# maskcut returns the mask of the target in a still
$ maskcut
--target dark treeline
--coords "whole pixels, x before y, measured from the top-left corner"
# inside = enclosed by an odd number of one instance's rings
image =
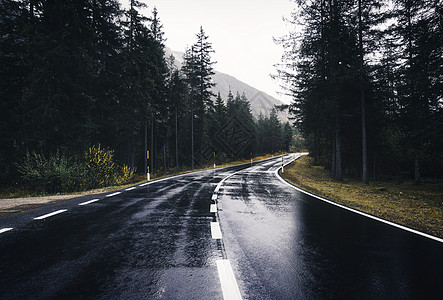
[[[329,168],[334,178],[341,180],[344,174],[361,176],[363,183],[376,176],[404,176],[408,174],[418,183],[421,176],[440,176],[443,165],[443,2],[432,0],[400,0],[386,1],[364,0],[323,0],[319,1],[296,1],[297,8],[293,12],[291,21],[296,28],[304,28],[278,40],[287,49],[278,76],[283,79],[293,100],[289,108],[307,140],[311,154],[317,162]]]
[[[152,171],[171,168],[188,167],[203,163],[205,147],[217,151],[217,159],[227,159],[229,155],[219,150],[215,136],[235,115],[251,135],[247,145],[236,157],[289,148],[291,127],[287,123],[284,127],[276,118],[275,112],[266,118],[254,119],[245,96],[230,97],[225,101],[211,93],[213,64],[211,60],[212,46],[202,27],[196,36],[196,42],[185,52],[183,69],[175,69],[173,56],[165,59],[163,29],[156,8],[148,18],[139,13],[146,6],[141,1],[131,0],[127,9],[123,9],[117,0],[1,0],[0,5],[0,127],[0,177],[2,183],[9,184],[17,179],[17,166],[30,151],[47,156],[62,153],[70,157],[81,157],[90,146],[97,145],[115,150],[115,156],[119,162],[138,169],[141,173],[149,165]],[[148,161],[146,149],[150,151]]]

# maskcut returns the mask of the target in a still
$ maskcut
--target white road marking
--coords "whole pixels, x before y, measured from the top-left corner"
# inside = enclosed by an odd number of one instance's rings
[[[217,200],[217,195],[215,192],[212,196],[212,200],[215,200],[213,201]]]
[[[101,200],[99,199],[93,199],[79,204],[80,206],[87,205],[94,202]]]
[[[147,185],[151,183],[152,182],[147,182],[143,184],[138,185],[140,186],[138,187],[142,187]]]
[[[217,208],[216,204],[211,204],[210,207],[210,213],[216,213],[217,212]]]
[[[116,192],[111,194],[110,194],[105,197],[111,197],[119,194],[122,192]]]
[[[14,228],[3,228],[1,229],[0,230],[0,234],[11,230]]]
[[[219,224],[219,222],[211,222],[211,231],[212,239],[222,239],[222,235],[221,230]]]
[[[132,187],[125,189],[125,191],[130,191],[136,189],[136,187]]]
[[[308,192],[297,187],[289,183],[282,178],[278,173],[279,169],[275,171],[276,176],[284,183],[296,190],[303,193],[325,202],[330,204],[352,212],[372,219],[381,222],[398,228],[430,239],[443,243],[443,239],[412,229],[402,225],[391,222],[369,214],[350,208],[334,202]],[[293,161],[293,160],[297,159],[303,155],[307,155],[309,153],[301,153],[301,155],[296,157],[292,160],[286,164],[286,165]]]
[[[231,300],[242,299],[235,277],[229,260],[225,259],[221,260],[217,260],[216,262],[221,286],[224,300]]]
[[[62,209],[64,210],[60,210],[44,215],[34,218],[34,220],[40,220],[56,215],[67,211],[67,209]]]

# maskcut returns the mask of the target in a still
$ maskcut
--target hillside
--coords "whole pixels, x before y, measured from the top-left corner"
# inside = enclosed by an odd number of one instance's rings
[[[237,91],[241,94],[244,93],[251,104],[251,110],[253,115],[257,118],[259,117],[260,113],[264,116],[268,116],[271,109],[276,105],[282,105],[283,103],[279,100],[247,84],[228,74],[222,73],[215,70],[215,73],[212,78],[216,85],[213,89],[214,93],[219,93],[224,101],[226,100],[230,89],[235,97]],[[167,56],[174,55],[176,66],[180,68],[183,61],[183,53],[166,48],[165,51]],[[278,112],[278,116],[282,122],[288,121],[288,116],[287,112]]]

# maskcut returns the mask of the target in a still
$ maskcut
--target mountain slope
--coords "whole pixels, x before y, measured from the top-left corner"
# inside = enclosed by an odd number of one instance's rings
[[[251,112],[257,119],[261,113],[264,116],[268,116],[271,109],[276,105],[281,105],[284,103],[279,100],[243,82],[228,74],[227,74],[216,71],[212,78],[213,82],[217,85],[212,89],[215,94],[219,93],[224,101],[226,100],[230,89],[235,97],[237,91],[240,95],[244,92],[251,105]],[[165,49],[166,57],[168,57],[172,54],[175,59],[175,64],[177,68],[180,68],[183,62],[183,53],[181,52],[173,51],[166,47]],[[284,122],[288,121],[288,116],[287,112],[278,112],[279,119]]]

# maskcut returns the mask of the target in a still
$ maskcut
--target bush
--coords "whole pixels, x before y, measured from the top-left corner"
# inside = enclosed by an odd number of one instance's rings
[[[114,155],[114,150],[101,148],[100,143],[99,145],[90,147],[85,154],[85,164],[90,185],[89,188],[101,187],[113,185],[119,185],[129,183],[134,177],[135,173],[135,169],[131,169],[130,167],[126,166],[121,167],[114,163],[113,159]]]
[[[86,152],[84,158],[87,172],[87,176],[89,179],[90,188],[99,187],[109,186],[115,182],[114,177],[115,177],[116,167],[115,163],[113,161],[114,152],[113,150],[101,148],[100,143],[97,147],[95,146],[90,147]]]
[[[17,166],[17,169],[20,175],[21,180],[25,187],[32,191],[39,193],[47,193],[68,192],[78,190],[83,184],[84,167],[73,158],[69,158],[65,155],[62,155],[58,152],[47,159],[41,154],[34,152],[30,153],[28,151],[25,157]]]
[[[130,183],[134,178],[136,170],[124,165],[124,166],[120,168],[120,172],[117,175],[115,181],[116,184],[119,185]]]
[[[49,193],[70,192],[114,185],[120,185],[128,183],[132,181],[135,175],[135,170],[127,166],[120,167],[113,162],[114,151],[109,149],[104,149],[100,145],[90,147],[84,154],[84,160],[81,161],[73,157],[69,157],[58,152],[47,159],[44,155],[35,152],[27,153],[24,159],[17,165],[17,169],[20,176],[21,182],[27,189],[33,193]]]

